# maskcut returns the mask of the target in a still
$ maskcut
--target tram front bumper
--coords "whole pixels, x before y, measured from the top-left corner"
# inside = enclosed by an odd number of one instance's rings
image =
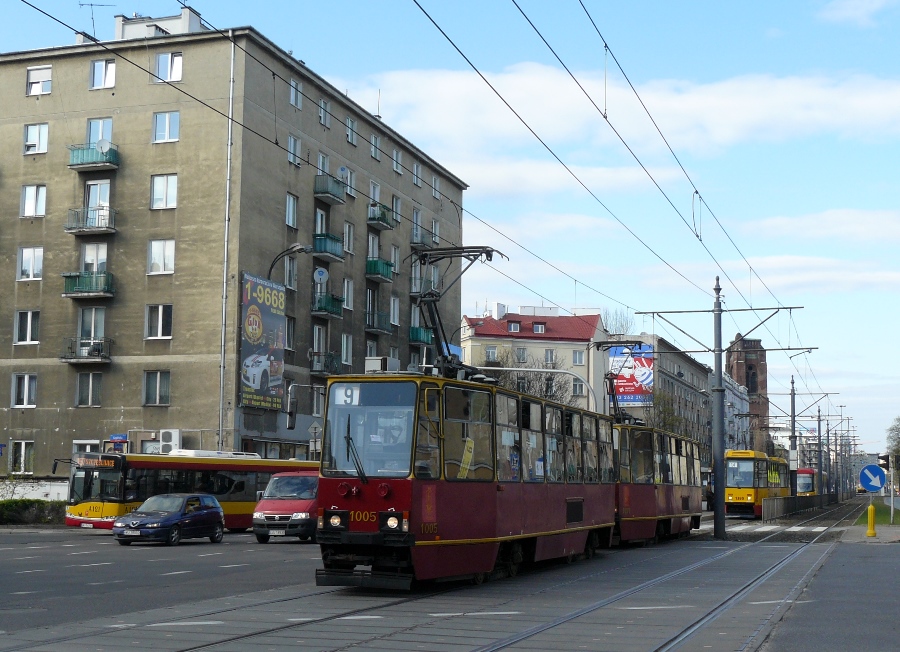
[[[316,586],[332,586],[359,587],[398,590],[410,590],[413,577],[410,575],[354,570],[316,569]]]

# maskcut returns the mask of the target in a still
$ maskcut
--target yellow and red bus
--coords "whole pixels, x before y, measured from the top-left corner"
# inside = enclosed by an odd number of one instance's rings
[[[746,450],[728,450],[725,457],[726,479],[725,511],[727,515],[756,517],[762,517],[762,501],[766,498],[781,497],[790,495],[790,477],[787,463],[783,458],[770,457],[760,451]]]
[[[216,496],[225,511],[225,526],[232,531],[242,531],[252,526],[252,514],[258,491],[263,491],[273,473],[319,468],[319,461],[264,459],[255,454],[208,451],[176,451],[171,454],[82,453],[71,460],[73,468],[65,519],[66,525],[75,527],[111,529],[115,519],[131,511],[151,496],[165,493],[201,491]]]

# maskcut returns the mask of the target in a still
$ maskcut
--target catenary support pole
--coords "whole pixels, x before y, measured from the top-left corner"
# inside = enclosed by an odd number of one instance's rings
[[[711,389],[713,404],[713,421],[712,444],[714,479],[714,538],[722,540],[726,539],[725,524],[725,483],[724,396],[722,361],[722,307],[720,294],[721,289],[717,275],[714,289],[715,293],[714,310],[714,383]]]

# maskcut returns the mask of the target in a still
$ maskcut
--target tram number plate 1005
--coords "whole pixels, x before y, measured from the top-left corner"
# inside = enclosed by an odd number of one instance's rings
[[[342,384],[341,388],[335,392],[334,403],[338,405],[359,405],[359,400],[360,386],[357,384]]]

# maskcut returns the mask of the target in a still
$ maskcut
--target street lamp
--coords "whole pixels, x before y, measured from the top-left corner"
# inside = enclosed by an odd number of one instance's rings
[[[286,256],[295,253],[311,253],[314,248],[312,245],[304,245],[299,243],[295,243],[277,255],[273,260],[267,274],[267,279],[271,281],[271,274],[277,262]]]

